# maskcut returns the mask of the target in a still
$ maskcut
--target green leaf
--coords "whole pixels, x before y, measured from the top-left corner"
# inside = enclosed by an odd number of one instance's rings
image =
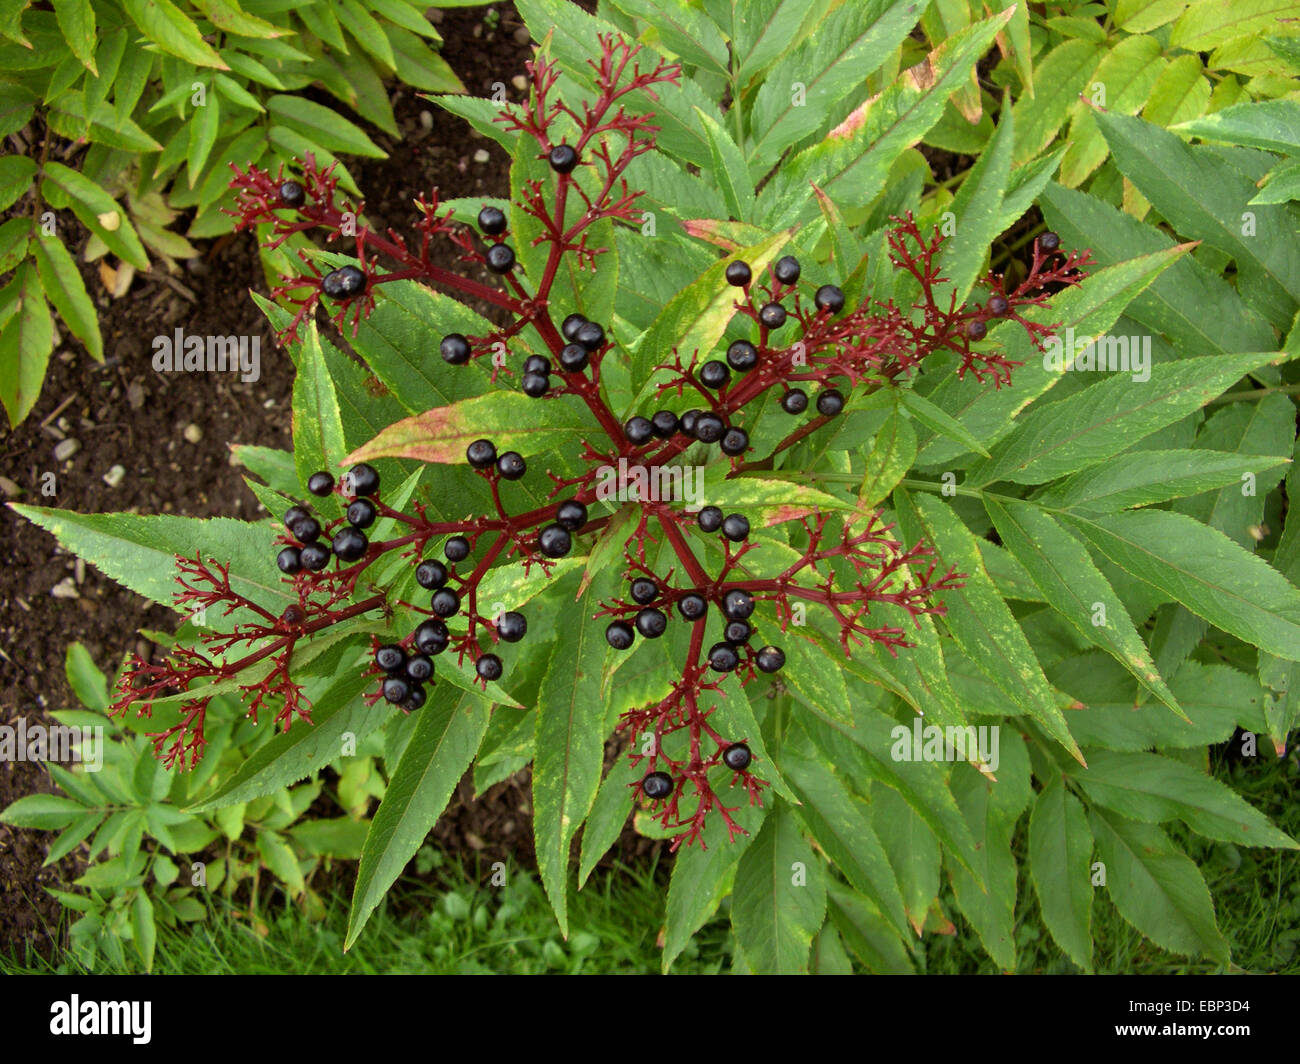
[[[1206,837],[1241,845],[1300,850],[1300,844],[1274,827],[1269,820],[1222,782],[1183,762],[1151,753],[1096,750],[1089,752],[1089,767],[1069,769],[1092,801],[1134,820],[1154,824],[1178,818],[1194,831]]]
[[[940,883],[940,844],[935,834],[898,792],[884,785],[873,785],[870,790],[873,825],[895,872],[904,903],[906,916],[917,937],[921,935],[931,905],[938,895]]]
[[[340,22],[368,54],[380,63],[387,72],[395,72],[396,60],[390,43],[381,26],[357,0],[336,0],[333,8]]]
[[[487,701],[483,696],[466,692],[457,700],[431,699],[420,711],[414,731],[390,779],[384,798],[375,814],[363,851],[351,905],[345,950],[355,942],[372,913],[423,842],[476,753],[488,725]]]
[[[88,178],[58,162],[47,161],[42,168],[44,177],[56,185],[71,197],[70,208],[80,221],[106,244],[113,253],[141,271],[149,269],[149,261],[132,224],[119,204],[105,190]],[[114,228],[106,228],[99,218],[106,215],[115,218]]]
[[[799,829],[797,821],[785,802],[777,802],[752,844],[741,857],[737,867],[731,913],[737,940],[750,967],[758,974],[806,974],[812,939],[824,921],[826,906],[824,866]]]
[[[1259,148],[1300,157],[1300,103],[1293,99],[1284,99],[1256,100],[1231,106],[1219,111],[1181,123],[1172,128],[1177,131],[1206,139]]]
[[[132,902],[132,927],[134,944],[144,964],[145,972],[152,972],[155,953],[157,933],[153,905],[145,889],[138,888]]]
[[[1091,912],[1092,905],[1091,860],[1093,841],[1083,806],[1067,789],[1061,776],[1055,775],[1035,798],[1028,829],[1029,872],[1045,923],[1052,936],[1074,963],[1088,973],[1092,972]]]
[[[65,828],[86,811],[83,805],[72,799],[56,795],[36,794],[20,798],[0,812],[0,822],[16,827],[47,830]]]
[[[736,143],[719,123],[702,109],[696,108],[696,113],[708,139],[715,179],[726,203],[731,218],[742,221],[750,220],[756,199],[752,184],[749,180],[744,157]]]
[[[1063,515],[1097,551],[1128,572],[1164,591],[1192,612],[1225,631],[1268,652],[1290,660],[1300,660],[1300,591],[1269,565],[1218,531],[1184,515],[1160,510],[1136,510],[1088,519],[1073,515]]]
[[[305,889],[305,880],[297,857],[285,839],[272,830],[262,829],[257,832],[256,839],[257,848],[264,866],[294,894],[301,894]]]
[[[1029,161],[1049,145],[1064,124],[1069,114],[1079,106],[1079,97],[1088,85],[1099,62],[1106,53],[1091,41],[1070,38],[1057,46],[1036,62],[1034,95],[1019,100],[1012,109],[1017,128],[1015,163],[1019,164]]]
[[[79,701],[89,709],[100,712],[106,711],[109,705],[107,679],[95,664],[85,646],[79,642],[73,642],[68,646],[65,659],[65,671],[69,684]]]
[[[7,296],[12,292],[16,294],[17,307],[0,330],[0,398],[7,412],[11,426],[16,426],[27,417],[39,396],[53,346],[53,322],[41,288],[37,267],[31,262],[24,262],[3,294]]]
[[[913,975],[916,971],[902,943],[890,930],[886,921],[866,900],[832,885],[827,892],[828,914],[847,944],[871,971],[878,974]]]
[[[886,498],[905,476],[915,460],[917,449],[916,435],[909,420],[904,417],[896,405],[874,439],[871,448],[866,457],[864,477],[858,493],[859,506],[868,509]]]
[[[332,378],[325,362],[315,320],[310,320],[302,342],[293,350],[296,370],[293,388],[293,453],[298,482],[305,485],[312,472],[332,469],[341,459],[346,450],[342,420]]]
[[[387,153],[378,147],[360,128],[331,109],[301,97],[278,94],[270,97],[265,104],[272,117],[334,153],[340,152],[371,158],[387,158]]]
[[[96,310],[86,290],[80,273],[62,241],[55,237],[40,233],[31,245],[34,257],[46,296],[55,307],[71,332],[84,343],[88,351],[96,361],[103,362],[103,345]]]
[[[64,37],[74,54],[92,74],[98,73],[95,62],[96,24],[94,10],[89,0],[54,0],[53,5],[57,22]]]
[[[261,39],[270,39],[287,35],[287,31],[265,20],[249,14],[243,11],[236,0],[195,0],[196,4],[216,28],[228,34]]]
[[[1196,865],[1156,827],[1137,823],[1095,807],[1089,815],[1100,858],[1106,869],[1106,888],[1119,912],[1130,924],[1162,948],[1187,956],[1204,954],[1226,965],[1229,960],[1229,947],[1216,925],[1212,898]]]
[[[633,809],[634,789],[644,774],[643,767],[632,765],[630,758],[623,753],[616,761],[599,787],[583,830],[578,882],[581,888],[601,859],[616,842]]]
[[[1278,29],[1279,20],[1294,16],[1294,7],[1285,0],[1235,0],[1232,4],[1192,3],[1174,25],[1169,40],[1171,45],[1191,51],[1208,51],[1231,40],[1245,36],[1252,36]]]
[[[203,38],[195,21],[169,0],[123,0],[123,6],[142,33],[162,51],[197,66],[229,69],[221,57]]]
[[[189,188],[194,188],[199,179],[206,176],[205,167],[217,138],[221,119],[220,98],[215,91],[209,91],[205,96],[203,105],[196,108],[190,120],[190,133],[186,157]]]
[[[718,28],[696,5],[683,0],[617,0],[617,6],[629,15],[642,20],[652,27],[660,42],[686,62],[718,74],[728,75],[730,59],[726,42]]]
[[[899,389],[897,393],[903,405],[915,419],[935,433],[947,437],[969,450],[989,458],[989,454],[978,438],[961,423],[923,396],[911,389]]]
[[[1093,563],[1086,548],[1047,513],[1031,503],[985,497],[985,505],[1005,546],[1019,559],[1050,604],[1082,638],[1106,650],[1176,714],[1183,715],[1116,592]]]

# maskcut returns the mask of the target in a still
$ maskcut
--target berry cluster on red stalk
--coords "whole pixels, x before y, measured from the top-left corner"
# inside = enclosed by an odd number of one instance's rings
[[[478,584],[494,564],[517,556],[525,567],[550,564],[609,526],[610,518],[590,516],[602,470],[615,467],[651,476],[689,449],[706,456],[715,443],[736,473],[772,467],[772,458],[841,414],[850,396],[896,385],[936,350],[956,354],[958,370],[1001,387],[1016,364],[979,345],[992,318],[1018,321],[1038,346],[1051,329],[1020,316],[1055,287],[1080,281],[1088,256],[1061,253],[1054,233],[1037,238],[1028,277],[1010,292],[991,274],[983,306],[940,304],[939,235],[927,240],[908,215],[888,237],[892,262],[915,278],[920,294],[912,307],[869,301],[849,308],[842,288],[823,277],[814,289],[794,255],[781,257],[759,278],[751,264],[734,257],[725,270],[737,313],[753,322],[753,339],[732,341],[720,360],[698,351],[672,351],[656,393],[663,407],[620,422],[601,392],[601,363],[622,353],[607,327],[551,300],[561,266],[598,269],[603,248],[590,243],[596,221],[640,226],[639,196],[624,176],[631,163],[654,145],[651,115],[627,112],[624,97],[678,81],[679,67],[660,61],[643,71],[640,47],[603,35],[593,72],[597,98],[575,109],[554,93],[559,71],[544,58],[528,65],[532,89],[527,106],[503,108],[497,120],[534,142],[556,177],[524,182],[515,210],[535,218],[546,254],[540,277],[521,279],[506,213],[486,205],[476,219],[481,242],[441,208],[437,191],[419,201],[418,247],[391,230],[382,236],[359,223],[363,205],[341,197],[333,173],[306,159],[300,179],[252,168],[236,172],[239,227],[270,226],[275,247],[297,232],[323,231],[327,242],[350,237],[357,262],[322,275],[305,254],[303,274],[285,279],[274,294],[297,309],[281,340],[290,341],[324,298],[337,306],[332,320],[355,331],[382,284],[409,279],[501,307],[510,322],[480,337],[454,333],[429,339],[447,365],[460,367],[533,329],[548,353],[521,360],[519,388],[537,399],[573,394],[603,428],[603,439],[582,440],[583,473],[553,480],[553,504],[511,515],[505,484],[526,475],[525,458],[484,438],[469,445],[465,460],[490,483],[495,513],[457,522],[430,521],[419,504],[410,515],[382,502],[376,472],[363,462],[338,481],[327,471],[311,476],[307,489],[321,498],[338,496],[344,516],[316,515],[297,505],[285,517],[277,560],[297,599],[278,618],[241,595],[217,563],[183,559],[179,603],[242,609],[250,618],[228,635],[204,635],[205,651],[180,650],[161,666],[138,661],[122,682],[119,712],[205,680],[240,676],[250,712],[278,703],[277,724],[311,718],[301,689],[288,674],[297,647],[325,628],[373,610],[407,607],[424,617],[402,641],[374,645],[372,705],[383,698],[409,712],[424,705],[437,656],[449,650],[472,661],[483,689],[504,674],[498,645],[524,638],[528,619],[518,610],[487,618],[479,611]],[[731,836],[742,829],[714,787],[721,775],[757,803],[767,783],[754,772],[753,736],[724,734],[711,721],[728,672],[744,686],[782,670],[787,657],[777,642],[805,603],[827,611],[844,652],[871,641],[894,653],[910,645],[905,628],[881,622],[886,606],[913,619],[943,612],[935,594],[959,585],[960,573],[939,573],[926,546],[901,544],[876,513],[833,518],[803,505],[766,510],[767,523],[797,522],[796,559],[777,572],[757,576],[749,515],[642,499],[637,517],[621,535],[627,596],[599,604],[608,643],[617,650],[662,637],[673,623],[690,625],[687,657],[662,700],[624,712],[618,726],[631,737],[631,762],[644,772],[635,787],[679,844],[699,841],[710,813],[718,813]],[[395,549],[409,557],[429,605],[393,602],[383,589],[358,600],[360,580],[375,560]],[[766,455],[752,456],[747,422],[762,396],[777,388],[784,412],[809,416]],[[155,737],[162,757],[192,764],[202,749],[203,695],[184,701],[181,723]],[[460,261],[484,265],[502,278],[503,289],[464,278],[429,261],[431,242],[444,237],[460,250]],[[721,535],[723,561],[711,574],[692,545],[701,536]],[[648,563],[651,550],[665,544],[676,561],[665,574]],[[391,539],[372,541],[368,532],[378,520],[396,529]],[[468,630],[453,635],[445,621],[462,614]],[[513,374],[493,360],[492,379]],[[230,661],[232,648],[247,643],[247,655]],[[436,539],[446,562],[428,555]]]

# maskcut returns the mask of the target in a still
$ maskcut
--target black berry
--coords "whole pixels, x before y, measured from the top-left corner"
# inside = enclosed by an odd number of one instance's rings
[[[343,301],[354,297],[362,292],[366,285],[366,276],[357,266],[348,265],[333,271],[325,276],[321,283],[321,291],[330,298],[337,301]]]
[[[743,287],[749,284],[752,278],[752,272],[750,267],[745,261],[737,260],[728,264],[725,271],[726,281],[731,285],[737,287]]]
[[[721,673],[735,670],[739,663],[739,656],[735,648],[726,642],[721,642],[716,644],[709,650],[708,655],[709,664],[713,670]]]
[[[635,619],[635,626],[638,632],[645,638],[657,638],[662,636],[667,626],[667,616],[660,610],[653,608],[647,608],[638,612]]]
[[[672,778],[667,773],[656,771],[646,775],[641,782],[641,788],[646,797],[652,800],[659,800],[667,798],[672,792],[674,786]]]
[[[466,337],[458,332],[445,336],[440,343],[440,355],[448,364],[464,364],[470,359],[470,346]]]
[[[596,322],[586,321],[576,330],[575,341],[590,352],[594,352],[604,345],[606,339],[604,329]]]
[[[797,283],[801,273],[801,267],[799,261],[793,256],[786,255],[776,261],[773,267],[773,273],[777,280],[783,284],[790,285]]]
[[[721,450],[729,456],[737,456],[743,453],[749,446],[749,439],[747,433],[742,429],[733,427],[724,434],[720,444]]]
[[[486,256],[486,263],[489,269],[498,274],[508,273],[515,266],[515,254],[512,248],[504,243],[499,243],[488,249]]]
[[[747,538],[750,530],[749,520],[741,514],[729,514],[722,522],[723,535],[732,542],[741,542]]]
[[[513,611],[502,614],[497,623],[497,631],[500,638],[507,642],[514,643],[522,639],[527,631],[527,621],[523,614]]]
[[[631,418],[624,424],[624,432],[629,441],[637,445],[641,445],[649,441],[654,436],[652,421],[640,415]]]
[[[418,683],[413,683],[406,699],[402,701],[401,707],[409,711],[417,710],[424,705],[427,697],[426,693],[422,685]]]
[[[678,600],[677,607],[683,619],[690,621],[696,620],[705,615],[707,608],[707,601],[701,596],[695,593],[689,593]]]
[[[576,340],[578,329],[589,320],[579,313],[574,313],[567,316],[564,320],[561,327],[561,332],[565,339],[571,342]]]
[[[806,410],[808,405],[808,396],[802,389],[792,389],[783,396],[780,402],[782,409],[789,414],[799,414]]]
[[[448,539],[444,546],[444,555],[449,561],[456,562],[462,561],[469,556],[471,550],[469,541],[466,537],[457,535]]]
[[[698,377],[701,384],[708,388],[716,390],[720,389],[726,385],[730,378],[730,371],[724,363],[718,360],[711,360],[704,363],[698,371]]]
[[[832,389],[822,390],[818,395],[816,403],[819,413],[824,416],[837,416],[844,408],[844,397],[838,390]]]
[[[332,542],[333,553],[343,562],[350,562],[358,560],[365,554],[368,547],[368,540],[364,533],[352,526],[344,526],[334,536]]]
[[[380,489],[380,479],[378,473],[373,467],[365,463],[358,463],[345,475],[342,485],[343,490],[346,495],[363,497],[372,496]]]
[[[532,355],[527,358],[523,364],[522,370],[524,374],[533,373],[545,375],[550,374],[552,367],[550,360],[540,355]]]
[[[495,447],[489,440],[482,439],[472,442],[467,448],[466,455],[468,463],[475,469],[485,469],[495,463],[497,456]]]
[[[574,373],[583,371],[589,363],[589,353],[585,347],[578,343],[572,342],[564,346],[559,355],[560,366],[565,372]]]
[[[972,320],[967,323],[964,330],[966,336],[970,339],[976,341],[982,340],[987,335],[987,326],[983,321],[977,320]]]
[[[695,421],[695,437],[702,442],[713,443],[721,439],[726,429],[725,423],[718,415],[711,413],[703,413]]]
[[[570,173],[577,166],[579,159],[578,154],[572,146],[565,144],[561,144],[551,149],[548,158],[549,163],[553,170],[562,174]]]
[[[652,431],[655,436],[661,438],[668,438],[675,434],[678,430],[680,423],[676,414],[667,410],[662,410],[655,413],[651,419]]]
[[[722,608],[725,616],[730,620],[743,620],[752,615],[755,607],[755,602],[752,594],[743,589],[732,589],[726,593],[722,601]]]
[[[723,763],[729,768],[736,772],[744,771],[752,761],[752,754],[749,747],[743,743],[736,743],[727,747],[722,754]]]
[[[440,561],[429,559],[421,562],[416,569],[416,580],[421,587],[427,590],[436,590],[444,586],[448,578],[448,570]]]
[[[333,490],[335,481],[333,476],[324,470],[313,474],[308,478],[307,486],[310,493],[317,496],[328,496]]]
[[[279,189],[279,196],[281,201],[285,206],[293,208],[301,206],[305,200],[305,193],[303,187],[295,181],[290,181],[282,184]]]
[[[723,523],[723,513],[717,506],[704,506],[697,515],[697,524],[701,531],[711,534],[718,531]]]
[[[375,665],[385,672],[392,672],[403,667],[406,661],[406,654],[402,647],[395,644],[390,644],[379,647],[375,655]]]
[[[764,305],[759,312],[759,321],[770,330],[777,329],[784,325],[787,319],[787,312],[781,304],[774,302]]]
[[[570,532],[557,524],[552,524],[542,529],[538,537],[538,548],[545,556],[553,558],[560,558],[566,556],[572,548],[572,538]]]
[[[525,373],[521,380],[521,389],[527,395],[533,398],[539,398],[547,393],[550,385],[550,380],[548,376],[538,373]]]
[[[526,472],[526,463],[523,457],[515,451],[509,451],[500,455],[496,463],[498,474],[504,479],[513,481],[522,478]]]
[[[1006,298],[998,294],[994,294],[987,301],[986,307],[990,314],[994,316],[999,317],[1007,313],[1009,309],[1009,303]]]
[[[283,549],[279,552],[276,559],[278,568],[287,575],[292,575],[301,570],[302,565],[299,548],[290,546]]]
[[[401,677],[391,676],[384,681],[382,688],[384,698],[389,702],[395,704],[403,702],[411,695],[411,685],[407,680]]]
[[[724,640],[733,645],[739,645],[747,642],[752,634],[752,629],[749,623],[743,620],[733,620],[726,625],[724,631]]]
[[[446,649],[449,642],[449,633],[446,625],[441,620],[430,620],[423,621],[414,631],[414,643],[417,650],[422,654],[436,656]]]
[[[630,586],[630,595],[634,602],[641,605],[647,605],[655,600],[659,593],[658,585],[651,579],[641,577],[633,580]]]
[[[633,628],[624,621],[614,621],[607,626],[605,634],[608,644],[613,648],[619,650],[629,649],[634,640]]]
[[[497,655],[489,653],[479,657],[475,664],[476,674],[486,681],[494,681],[500,679],[503,673],[503,665],[501,660]]]
[[[283,522],[286,530],[296,535],[295,527],[300,521],[313,518],[309,510],[301,506],[296,505],[291,507],[284,513]]]
[[[303,547],[300,552],[300,558],[302,566],[309,571],[318,572],[324,569],[328,564],[331,554],[330,549],[322,544],[314,542]]]
[[[349,505],[346,512],[346,517],[349,524],[358,529],[366,529],[375,523],[377,512],[374,505],[369,499],[356,499]]]
[[[301,543],[312,543],[319,539],[321,532],[320,523],[313,517],[307,516],[298,520],[290,530]]]
[[[759,670],[765,673],[774,673],[781,669],[785,663],[785,656],[783,651],[777,647],[769,645],[758,650],[755,661]]]
[[[731,368],[739,372],[745,372],[754,368],[758,361],[758,352],[756,347],[748,341],[743,339],[732,342],[727,349],[726,358]]]
[[[500,209],[490,206],[485,206],[480,211],[477,218],[478,226],[481,232],[487,235],[500,235],[505,231],[507,223],[506,215]]]
[[[454,590],[444,587],[434,593],[431,600],[431,606],[435,614],[441,618],[451,617],[458,612],[460,604],[460,597]]]
[[[695,408],[687,411],[680,416],[679,421],[679,431],[683,434],[689,437],[694,437],[697,420],[701,412]]]
[[[588,510],[586,506],[577,500],[567,500],[558,505],[555,512],[555,520],[560,527],[572,532],[576,531],[583,527],[588,521]]]
[[[1051,231],[1046,231],[1039,238],[1038,243],[1041,250],[1048,252],[1055,252],[1060,246],[1060,239],[1059,235]]]
[[[425,681],[432,675],[434,668],[431,658],[426,655],[417,655],[412,657],[406,662],[405,671],[407,678],[418,683]]]
[[[819,310],[828,311],[832,314],[836,314],[843,309],[845,302],[845,296],[841,289],[833,285],[822,285],[815,294],[815,304]]]

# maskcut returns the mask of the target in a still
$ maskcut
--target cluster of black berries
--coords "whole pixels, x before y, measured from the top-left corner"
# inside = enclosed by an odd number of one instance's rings
[[[287,531],[298,543],[284,547],[277,556],[277,565],[284,574],[292,575],[302,570],[318,573],[327,567],[331,555],[346,563],[360,560],[368,550],[369,542],[365,532],[376,520],[377,510],[370,498],[378,492],[380,483],[377,471],[370,464],[360,463],[352,468],[342,479],[338,488],[344,496],[351,499],[346,511],[346,524],[337,531],[328,543],[321,541],[322,524],[304,505],[293,505],[285,514],[283,520]],[[319,497],[329,496],[335,489],[335,479],[329,472],[319,471],[309,477],[307,486],[310,493]]]
[[[537,538],[537,550],[548,558],[558,559],[567,556],[572,548],[572,534],[582,528],[588,521],[588,507],[572,498],[556,505],[554,522],[541,528]],[[506,480],[517,480],[523,476],[527,469],[525,459],[515,451],[508,451],[499,456],[493,443],[485,438],[473,442],[467,447],[466,456],[468,462],[475,470],[486,471],[494,467],[497,474]]]
[[[709,666],[718,673],[734,671],[740,665],[739,647],[747,645],[753,632],[749,619],[754,610],[755,600],[747,590],[735,588],[726,592],[719,603],[725,622],[723,641],[713,644],[708,653]],[[648,639],[660,638],[667,629],[668,613],[653,605],[660,597],[660,589],[654,580],[639,576],[631,582],[629,593],[632,601],[643,607],[635,616],[632,625],[619,619],[612,622],[606,627],[606,640],[614,649],[623,650],[630,648],[637,633]],[[684,620],[695,623],[707,614],[708,604],[704,596],[690,591],[676,600],[677,609]],[[755,664],[760,671],[771,674],[777,671],[785,664],[785,655],[780,648],[768,644],[755,653]],[[745,534],[749,530],[745,521]]]
[[[670,796],[674,788],[674,781],[667,772],[656,771],[647,774],[640,782],[641,791],[651,800],[661,800]],[[725,766],[735,772],[743,772],[748,768],[752,760],[752,752],[747,744],[740,742],[728,745],[722,752],[722,761]]]

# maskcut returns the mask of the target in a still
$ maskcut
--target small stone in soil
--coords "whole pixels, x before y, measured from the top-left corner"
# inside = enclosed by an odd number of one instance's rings
[[[475,163],[480,164],[484,164],[491,160],[490,153],[484,149],[479,149],[475,151],[473,158]]]
[[[55,585],[50,592],[53,597],[71,599],[79,598],[79,594],[73,577],[66,577]]]
[[[202,438],[203,434],[201,428],[195,423],[191,423],[185,427],[183,433],[184,437],[190,444],[197,444]]]
[[[67,461],[80,450],[81,446],[80,441],[75,438],[68,438],[59,442],[54,449],[54,459],[59,462]]]
[[[105,484],[111,488],[117,488],[125,477],[125,470],[123,466],[119,464],[115,464],[110,469],[102,478]]]
[[[512,79],[512,84],[519,92],[525,92],[528,87],[528,79],[523,75],[515,75]]]

